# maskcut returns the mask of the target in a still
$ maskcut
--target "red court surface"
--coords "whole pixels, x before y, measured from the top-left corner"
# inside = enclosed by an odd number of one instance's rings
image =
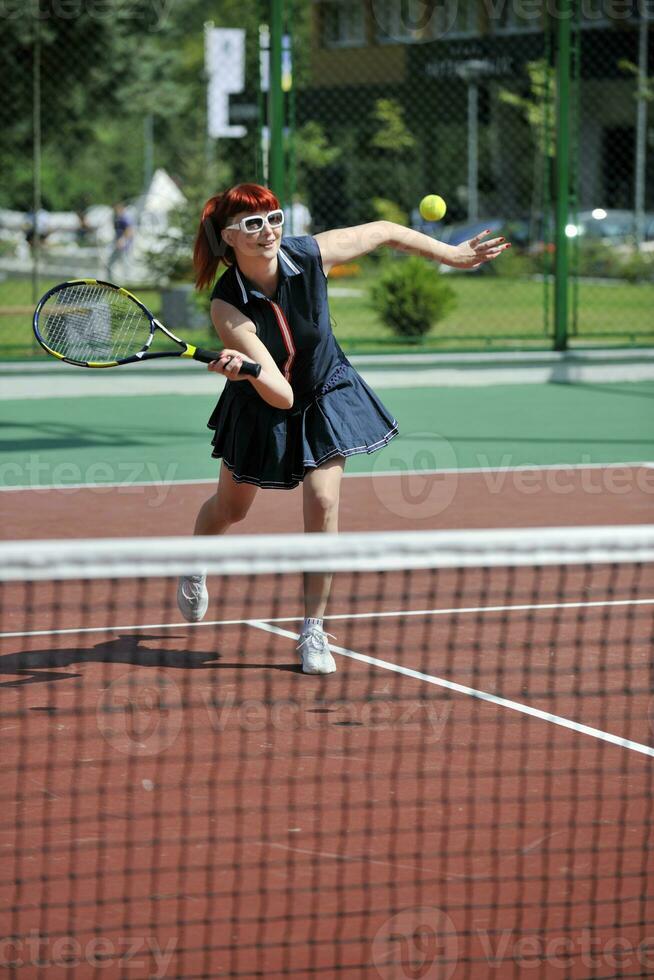
[[[0,658],[3,731],[0,904],[6,975],[12,978],[235,977],[469,978],[649,976],[654,968],[651,828],[654,805],[652,781],[651,645],[654,603],[654,571],[627,565],[617,567],[447,571],[336,576],[328,630],[336,635],[338,673],[310,678],[299,671],[292,637],[302,608],[299,576],[210,581],[212,601],[205,625],[180,624],[171,581],[11,584],[3,592]]]
[[[654,518],[654,467],[624,466],[609,467],[533,469],[354,477],[343,480],[340,512],[341,530],[416,530],[446,528],[593,525],[650,523]],[[136,485],[112,487],[17,490],[0,492],[0,536],[15,539],[180,535],[191,533],[197,509],[212,492],[211,483]],[[293,491],[266,491],[258,494],[245,522],[237,526],[238,533],[282,533],[302,530],[302,495],[300,487]]]

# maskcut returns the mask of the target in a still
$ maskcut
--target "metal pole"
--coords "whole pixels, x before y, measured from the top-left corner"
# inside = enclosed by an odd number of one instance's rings
[[[575,5],[571,36],[571,77],[570,122],[571,143],[570,156],[570,216],[573,226],[578,227],[580,176],[579,162],[581,131],[581,17],[580,2]],[[571,283],[571,310],[569,330],[569,336],[577,336],[579,323],[579,289],[580,243],[579,236],[575,235],[571,241],[570,267]]]
[[[648,73],[648,4],[643,2],[640,6],[639,44],[637,87],[637,112],[636,135],[635,176],[634,207],[635,215],[635,235],[638,246],[643,242],[644,233],[646,150],[647,128],[647,99]]]
[[[284,99],[282,84],[282,46],[283,24],[283,0],[270,0],[270,63],[269,122],[270,130],[269,181],[270,187],[283,204],[284,190],[283,117]]]
[[[39,296],[40,262],[39,218],[42,205],[41,168],[42,127],[41,118],[41,45],[39,12],[37,8],[35,19],[33,82],[33,203],[32,266],[32,301],[36,303]]]
[[[478,85],[476,81],[468,81],[468,127],[469,131],[468,140],[468,221],[473,222],[477,221],[479,209],[478,204]]]
[[[479,82],[492,71],[492,64],[486,60],[476,59],[468,59],[457,66],[457,75],[467,83],[467,123],[468,127],[467,150],[467,180],[468,220],[472,222],[478,220],[479,210],[479,141],[478,137],[479,129],[478,107],[479,101]]]
[[[259,149],[261,181],[264,185],[269,186],[269,123],[267,113],[269,106],[270,74],[270,34],[268,24],[261,23],[259,27],[259,66],[260,82],[258,96]]]
[[[293,56],[294,52],[293,48],[292,17],[288,32],[288,53],[290,77],[290,87],[288,91],[288,186],[287,201],[290,211],[290,234],[296,234],[297,230],[293,225],[293,204],[297,189],[296,154],[296,111],[295,86]]]
[[[555,219],[555,292],[554,302],[555,324],[554,348],[561,351],[567,349],[568,329],[568,278],[569,270],[568,239],[566,233],[568,222],[570,171],[569,110],[572,0],[560,0],[557,15],[556,76],[557,85],[556,114],[556,196]]]

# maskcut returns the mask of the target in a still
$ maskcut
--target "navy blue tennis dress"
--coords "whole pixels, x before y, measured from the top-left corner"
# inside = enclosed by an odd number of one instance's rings
[[[256,332],[293,388],[295,405],[288,410],[270,406],[247,381],[228,382],[207,425],[213,431],[213,457],[221,457],[236,481],[268,488],[290,489],[298,486],[308,471],[333,457],[375,452],[397,435],[397,422],[350,364],[331,331],[326,279],[317,242],[312,236],[284,237],[279,252],[279,285],[274,299],[267,298],[233,265],[220,277],[211,296],[235,306],[255,324]]]

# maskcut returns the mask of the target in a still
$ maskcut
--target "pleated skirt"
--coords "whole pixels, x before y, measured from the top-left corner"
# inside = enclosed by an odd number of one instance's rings
[[[291,410],[276,409],[263,400],[247,382],[228,382],[207,425],[213,431],[213,457],[222,459],[237,482],[250,483],[264,488],[291,489],[297,486],[308,472],[334,457],[376,452],[387,444],[398,432],[398,423],[348,361],[339,366],[326,383],[303,398],[298,398]]]

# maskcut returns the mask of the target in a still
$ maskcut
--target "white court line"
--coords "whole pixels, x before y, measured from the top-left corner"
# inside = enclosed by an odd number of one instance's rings
[[[324,620],[355,620],[381,618],[473,614],[496,612],[534,611],[560,609],[597,608],[612,606],[631,606],[654,605],[654,598],[639,599],[511,605],[410,610],[400,610],[376,612],[335,614],[325,616]],[[229,619],[227,620],[207,620],[195,623],[185,622],[120,625],[110,625],[98,627],[77,627],[47,630],[0,632],[0,639],[13,638],[130,631],[154,629],[198,628],[216,626],[251,625],[253,621],[249,619]],[[279,623],[302,622],[303,616],[295,617],[277,617],[257,621],[271,624]]]
[[[405,675],[462,694],[503,707],[618,746],[649,756],[654,758],[654,748],[594,728],[566,718],[546,712],[528,705],[510,700],[438,677],[396,664],[365,655],[330,643],[331,650],[351,659]],[[261,621],[251,620],[250,624],[256,628],[295,640],[299,638],[297,634]]]
[[[367,478],[455,475],[462,476],[469,474],[509,474],[514,472],[571,471],[591,469],[617,469],[654,468],[654,461],[628,461],[616,463],[603,462],[595,463],[520,464],[515,466],[446,468],[436,469],[416,469],[374,470],[362,472],[344,472],[344,479]],[[51,490],[58,491],[116,489],[127,491],[133,488],[150,487],[165,487],[203,485],[215,485],[218,478],[218,474],[214,477],[159,481],[153,480],[121,482],[100,482],[30,485],[0,485],[0,492],[18,492],[27,491],[42,492]]]
[[[330,643],[331,650],[350,658],[387,669],[522,713],[634,751],[654,757],[654,748],[649,747],[547,712],[440,678],[358,653]],[[140,631],[148,629],[168,629],[233,625],[246,625],[295,640],[299,636],[272,624],[279,622],[299,622],[302,617],[284,617],[267,621],[242,619],[210,621],[191,623],[187,622],[77,628],[0,633],[0,638],[62,635],[127,631]],[[504,612],[566,608],[594,608],[605,605],[637,605],[654,604],[654,599],[638,600],[616,600],[604,603],[599,602],[557,603],[486,607],[466,607],[430,610],[409,610],[379,613],[341,614],[325,618],[330,620],[427,615],[441,615],[457,613]]]
[[[138,632],[143,630],[156,629],[197,628],[215,626],[240,625],[249,625],[251,620],[236,619],[234,620],[212,620],[192,623],[184,621],[169,623],[160,623],[121,625],[109,625],[97,627],[79,627],[51,630],[45,630],[5,632],[0,632],[0,638],[47,636],[133,631]],[[297,617],[298,622],[302,617]]]

